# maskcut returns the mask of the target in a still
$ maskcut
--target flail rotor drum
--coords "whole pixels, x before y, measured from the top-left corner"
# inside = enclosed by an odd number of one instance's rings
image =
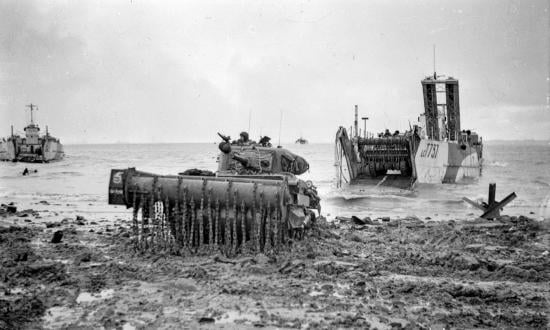
[[[289,238],[300,235],[305,227],[315,215],[305,206],[297,204],[290,191],[288,181],[284,176],[275,176],[268,178],[257,178],[198,176],[167,176],[141,172],[131,168],[124,170],[112,170],[109,188],[109,204],[125,205],[129,208],[133,208],[133,235],[136,248],[140,250],[168,249],[177,252],[219,252],[229,255],[248,250],[259,252],[266,252],[280,249]]]

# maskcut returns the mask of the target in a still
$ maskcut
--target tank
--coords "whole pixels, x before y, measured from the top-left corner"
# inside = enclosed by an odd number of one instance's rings
[[[112,170],[109,183],[109,204],[122,205],[133,209],[134,244],[138,250],[146,250],[162,248],[182,253],[217,252],[230,255],[246,251],[267,252],[276,251],[288,245],[289,240],[301,238],[305,229],[311,226],[321,213],[320,201],[315,187],[311,181],[304,181],[296,177],[309,169],[309,165],[305,159],[283,148],[274,148],[251,142],[232,143],[229,138],[220,134],[222,141],[219,145],[218,169],[215,173],[193,169],[174,175],[160,175],[139,171],[134,168]]]

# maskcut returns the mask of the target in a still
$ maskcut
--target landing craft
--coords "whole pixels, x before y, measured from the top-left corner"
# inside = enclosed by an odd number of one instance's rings
[[[304,139],[306,138],[301,137],[294,142],[297,144],[308,144],[308,140]]]
[[[4,161],[25,162],[48,162],[56,160],[61,160],[64,156],[63,147],[59,139],[50,135],[46,125],[46,135],[39,136],[40,128],[34,121],[32,112],[37,110],[37,106],[32,103],[26,106],[30,108],[30,123],[24,129],[25,133],[25,137],[13,134],[13,125],[11,129],[11,135],[7,138],[0,139],[0,160]]]
[[[424,100],[424,113],[419,116],[419,123],[404,133],[387,131],[376,136],[363,132],[363,137],[358,131],[358,110],[355,106],[355,120],[350,136],[344,127],[340,127],[336,135],[335,160],[337,175],[337,186],[341,187],[344,183],[395,187],[409,190],[416,183],[454,183],[473,178],[477,178],[481,175],[482,154],[483,148],[482,139],[476,132],[461,129],[458,80],[451,77],[439,76],[434,73],[421,81]]]

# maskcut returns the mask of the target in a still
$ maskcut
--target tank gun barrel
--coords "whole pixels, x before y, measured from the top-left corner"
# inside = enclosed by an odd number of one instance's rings
[[[249,162],[247,158],[239,156],[240,155],[234,154],[233,153],[232,158],[235,160],[239,162],[245,167],[249,167]]]
[[[230,142],[231,137],[229,136],[224,135],[218,132],[217,135],[218,133],[218,137],[219,135],[221,139],[222,137],[222,140],[226,142]]]

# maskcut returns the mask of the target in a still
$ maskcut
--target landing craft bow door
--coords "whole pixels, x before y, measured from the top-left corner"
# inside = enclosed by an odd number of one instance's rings
[[[445,84],[446,98],[447,119],[449,134],[449,140],[457,141],[461,130],[460,119],[459,89],[458,81],[454,80],[448,79]]]
[[[423,92],[424,98],[424,103],[426,123],[426,132],[429,139],[436,140],[440,139],[439,115],[438,110],[437,93],[435,80],[432,80],[431,78],[427,78],[422,81]]]

